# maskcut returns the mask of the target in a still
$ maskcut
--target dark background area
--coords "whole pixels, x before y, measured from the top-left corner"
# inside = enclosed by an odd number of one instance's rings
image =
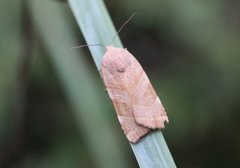
[[[123,0],[119,1],[107,0],[105,2],[116,28],[120,27],[130,15],[137,11],[138,13],[125,28],[121,31],[120,36],[124,45],[140,62],[153,84],[167,111],[170,121],[163,133],[173,157],[178,167],[190,168],[235,167],[239,166],[240,146],[239,122],[240,114],[240,93],[239,88],[240,76],[240,2],[236,0],[191,1],[157,0],[148,1],[138,0]],[[71,102],[68,98],[66,90],[51,58],[50,53],[44,43],[35,23],[26,1],[0,1],[0,118],[0,167],[6,168],[21,167],[98,167],[87,146],[85,136],[86,132],[80,130]],[[119,137],[131,167],[138,167],[131,150],[130,146],[120,130],[120,126],[117,122],[112,106],[106,95],[103,95],[105,100],[102,104],[107,111],[103,111],[111,124],[113,130]],[[82,49],[86,54],[86,64],[89,68],[89,72],[96,80],[95,85],[101,94],[105,94],[104,88],[93,62],[87,49]],[[65,12],[71,22],[75,36],[82,37],[71,13]],[[61,6],[70,11],[67,2],[48,0]],[[100,132],[92,132],[98,136],[105,136]],[[85,43],[80,38],[79,44]],[[106,148],[109,142],[105,142]],[[94,106],[95,102],[90,103]]]

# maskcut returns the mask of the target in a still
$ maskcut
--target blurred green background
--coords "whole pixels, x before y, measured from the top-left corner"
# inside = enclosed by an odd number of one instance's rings
[[[102,82],[87,48],[73,50],[68,48],[85,43],[75,21],[67,2],[52,0],[7,1],[1,0],[0,5],[0,151],[0,168],[22,167],[31,168],[56,167],[61,168],[92,167],[138,167],[130,147],[120,128],[110,101],[104,90]],[[235,167],[239,166],[240,146],[239,122],[240,114],[240,93],[239,89],[240,79],[240,2],[236,0],[213,0],[209,1],[171,0],[154,0],[150,1],[136,0],[106,0],[105,2],[114,23],[117,28],[121,26],[128,16],[137,11],[138,13],[120,34],[123,44],[140,62],[148,75],[161,99],[168,113],[170,121],[163,133],[177,166],[186,168]]]

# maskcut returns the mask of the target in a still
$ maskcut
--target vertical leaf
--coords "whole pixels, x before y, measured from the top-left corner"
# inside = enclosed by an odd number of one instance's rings
[[[116,32],[106,8],[102,0],[68,0],[73,13],[86,40],[88,44],[100,43],[106,46],[111,44],[112,39]],[[161,131],[154,131],[142,139],[139,143],[135,144],[130,144],[133,150],[139,164],[143,168],[155,167],[166,168],[172,168],[176,167],[172,157],[167,146]],[[104,49],[97,47],[89,47],[93,58],[99,71],[101,68],[101,59],[104,53]],[[122,45],[119,38],[117,38],[113,45],[116,47],[122,47]]]
[[[98,85],[85,61],[83,54],[78,50],[69,50],[70,47],[77,43],[77,39],[73,33],[73,29],[65,13],[67,5],[54,1],[47,1],[31,0],[29,2],[36,29],[49,52],[54,66],[62,82],[69,99],[74,108],[76,119],[87,146],[87,148],[96,163],[97,167],[108,168],[116,167],[117,168],[128,167],[127,159],[124,154],[123,148],[119,148],[116,137],[117,137],[111,128],[108,120],[103,113],[106,112],[101,102],[102,97],[104,90],[99,91]]]

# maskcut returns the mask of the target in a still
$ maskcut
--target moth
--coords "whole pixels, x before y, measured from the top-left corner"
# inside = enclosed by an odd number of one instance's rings
[[[118,119],[125,134],[128,140],[133,143],[137,143],[139,139],[148,133],[152,129],[160,129],[164,128],[164,123],[169,121],[167,115],[163,106],[152,85],[143,69],[139,63],[130,52],[127,51],[127,49],[118,48],[111,46],[106,46],[107,50],[104,55],[102,59],[102,67],[101,71],[103,80],[110,98],[113,104],[117,114]]]

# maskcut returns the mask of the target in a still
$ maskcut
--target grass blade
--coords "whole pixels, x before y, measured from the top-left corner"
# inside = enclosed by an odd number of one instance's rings
[[[125,148],[118,149],[119,145],[122,145],[118,143],[117,137],[112,130],[108,120],[103,114],[106,110],[99,100],[104,99],[100,96],[105,95],[103,89],[98,89],[98,84],[86,63],[82,53],[79,52],[82,50],[69,50],[69,47],[73,46],[73,44],[77,44],[77,40],[72,30],[71,23],[66,16],[67,4],[63,4],[56,1],[47,1],[31,0],[29,2],[36,29],[50,54],[54,67],[60,78],[70,101],[74,108],[75,116],[81,132],[82,133],[88,149],[97,166],[103,168],[110,168],[115,167],[117,168],[128,167],[128,161],[124,154],[123,149]]]
[[[106,8],[102,0],[68,0],[73,13],[86,40],[88,44],[100,43],[106,46],[111,44],[112,39],[116,33],[116,32]],[[130,144],[133,150],[139,164],[141,168],[157,167],[162,168],[172,168],[176,167],[176,166],[167,146],[161,131],[154,131],[144,138],[137,144]],[[90,47],[90,50],[96,65],[99,71],[101,68],[101,59],[104,53],[104,49],[100,47]],[[116,47],[123,47],[121,43],[119,38],[117,37],[113,45]]]

